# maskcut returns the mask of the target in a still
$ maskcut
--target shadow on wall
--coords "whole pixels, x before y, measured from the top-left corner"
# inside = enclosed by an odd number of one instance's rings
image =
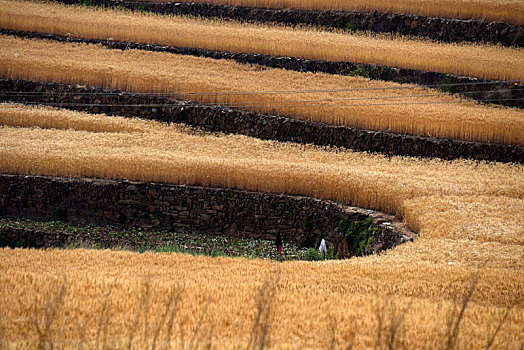
[[[122,227],[139,227],[149,230],[162,230],[221,235],[233,237],[273,240],[279,232],[285,241],[301,247],[318,247],[321,238],[325,238],[329,246],[333,247],[333,256],[344,257],[374,253],[391,248],[414,237],[401,223],[392,216],[370,210],[345,206],[334,202],[305,197],[268,193],[252,192],[229,189],[113,180],[14,175],[0,175],[0,209],[6,217],[23,217],[40,220],[58,220],[76,224],[112,225]]]

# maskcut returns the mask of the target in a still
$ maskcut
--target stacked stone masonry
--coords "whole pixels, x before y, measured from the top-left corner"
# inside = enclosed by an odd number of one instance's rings
[[[200,105],[193,102],[184,102],[156,95],[131,93],[74,85],[16,80],[0,80],[0,101],[8,101],[35,104],[48,104],[54,106],[96,113],[151,119],[163,122],[181,123],[212,131],[241,134],[262,139],[348,148],[359,151],[378,152],[388,155],[395,155],[425,157],[434,157],[448,160],[460,158],[519,163],[524,162],[524,147],[516,145],[508,145],[435,138],[366,130],[256,113],[213,106]],[[22,92],[33,92],[30,94],[16,94]]]
[[[399,14],[391,14],[376,12],[352,12],[320,11],[289,9],[273,9],[186,2],[146,2],[122,0],[88,0],[91,5],[131,9],[137,11],[148,11],[161,14],[187,15],[208,18],[220,18],[251,22],[278,23],[289,25],[309,25],[328,28],[369,31],[380,33],[396,33],[404,35],[422,36],[430,39],[448,42],[460,42],[464,41],[493,43],[511,46],[524,47],[524,27],[519,25],[492,21],[468,20]],[[81,0],[55,0],[55,1],[68,4],[78,4]]]
[[[334,245],[342,238],[337,226],[341,220],[352,222],[370,217],[379,228],[373,246],[376,251],[392,248],[402,242],[413,240],[415,235],[391,215],[369,210],[341,205],[335,202],[304,197],[280,194],[253,192],[219,188],[99,179],[49,177],[45,176],[5,175],[0,175],[0,217],[22,217],[40,220],[50,220],[61,219],[73,224],[119,225],[120,212],[125,214],[127,227],[137,226],[150,229],[235,236],[245,238],[274,239],[279,231],[286,241],[300,246],[309,245],[322,233],[330,244]],[[49,233],[42,237],[35,237],[32,246],[50,246],[63,244],[64,237]],[[14,229],[1,232],[0,242],[16,241],[19,230]]]

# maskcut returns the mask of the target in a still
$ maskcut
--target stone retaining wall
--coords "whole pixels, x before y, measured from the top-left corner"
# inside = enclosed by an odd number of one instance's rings
[[[55,106],[94,113],[146,118],[166,122],[182,123],[212,131],[241,134],[262,139],[286,141],[324,146],[344,147],[359,151],[378,152],[388,155],[396,155],[426,157],[434,157],[446,159],[468,158],[472,159],[520,163],[524,162],[524,146],[507,145],[434,138],[375,131],[333,125],[224,108],[219,106],[209,106],[180,101],[156,95],[129,93],[75,85],[36,82],[19,80],[0,80],[0,101],[49,104]],[[31,94],[19,94],[23,92],[31,92]]]
[[[402,242],[413,239],[414,235],[392,216],[374,211],[341,205],[334,202],[305,197],[205,187],[86,178],[70,178],[39,176],[9,175],[0,175],[0,217],[22,217],[45,220],[61,220],[76,224],[119,225],[120,212],[125,214],[127,227],[136,226],[150,229],[226,235],[246,238],[265,239],[274,239],[279,231],[286,241],[301,246],[310,246],[315,242],[319,234],[324,233],[329,243],[336,244],[342,235],[337,226],[341,220],[354,221],[370,218],[379,227],[373,246],[376,251],[390,248]],[[63,245],[64,238],[59,235],[47,234],[43,242],[40,236],[40,243],[48,246]],[[17,230],[6,230],[0,241],[12,241],[21,233]]]
[[[188,15],[209,18],[221,18],[252,22],[273,23],[280,23],[288,25],[310,25],[329,28],[345,28],[351,31],[355,30],[370,31],[378,33],[396,33],[404,35],[415,35],[446,42],[460,42],[465,41],[494,43],[524,47],[524,27],[517,25],[498,22],[477,20],[466,20],[399,14],[389,14],[376,12],[349,12],[319,11],[288,9],[270,9],[185,2],[146,2],[122,0],[88,0],[91,5],[124,8],[139,11],[147,11],[162,14]],[[78,4],[80,0],[55,0],[55,1],[68,4]]]
[[[183,48],[160,45],[95,39],[88,39],[40,33],[0,29],[0,34],[12,35],[25,38],[47,39],[63,42],[77,42],[99,44],[111,49],[137,49],[149,51],[164,52],[202,57],[233,60],[242,64],[252,64],[301,72],[322,72],[330,74],[336,74],[354,76],[360,76],[374,80],[390,81],[400,83],[408,83],[432,87],[439,87],[448,93],[457,94],[482,102],[520,108],[524,107],[524,85],[515,83],[507,83],[503,81],[494,81],[487,79],[459,76],[435,72],[429,72],[411,69],[390,67],[378,65],[347,62],[327,61],[289,57],[280,57],[260,54],[227,52],[201,49],[197,48]]]

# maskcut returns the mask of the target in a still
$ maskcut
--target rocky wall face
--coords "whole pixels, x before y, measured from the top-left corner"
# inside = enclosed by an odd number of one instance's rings
[[[395,155],[438,158],[449,160],[460,158],[519,163],[524,162],[524,147],[515,145],[507,145],[435,138],[367,130],[327,124],[225,108],[184,102],[156,95],[129,93],[82,86],[53,83],[46,83],[18,80],[0,80],[0,101],[8,101],[26,103],[41,103],[76,110],[130,117],[137,117],[165,122],[181,123],[211,131],[240,134],[263,139],[329,146],[342,147],[359,151],[376,152],[388,155]],[[31,94],[16,94],[20,92],[34,92]]]
[[[268,23],[280,23],[288,25],[309,25],[322,27],[343,29],[351,32],[355,30],[370,31],[378,33],[396,33],[404,35],[420,36],[446,42],[483,42],[524,47],[524,27],[517,25],[498,22],[477,20],[465,20],[401,14],[391,14],[376,12],[347,12],[257,8],[186,2],[146,2],[122,0],[89,0],[90,4],[97,6],[117,7],[140,11],[149,11],[162,14],[188,15],[209,18],[224,18],[244,21]],[[55,0],[55,1],[68,4],[78,4],[80,0]]]
[[[236,237],[274,240],[279,232],[285,241],[301,246],[313,246],[321,233],[330,244],[336,245],[342,236],[337,226],[342,219],[348,222],[360,221],[369,217],[379,228],[375,241],[376,250],[388,249],[413,237],[394,217],[375,211],[345,206],[332,202],[305,197],[217,188],[113,180],[15,175],[0,175],[0,217],[23,217],[41,220],[59,220],[75,224],[120,225],[158,230],[226,235]],[[64,240],[64,237],[49,235],[42,239],[52,246],[53,240]],[[21,233],[15,231],[5,233],[4,240],[13,240]]]

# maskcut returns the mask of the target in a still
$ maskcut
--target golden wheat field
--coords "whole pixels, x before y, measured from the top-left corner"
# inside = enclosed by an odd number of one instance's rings
[[[398,157],[389,158],[377,155],[260,140],[243,136],[207,134],[176,125],[168,126],[161,123],[51,109],[47,107],[26,107],[18,105],[2,104],[0,110],[1,135],[0,148],[0,164],[2,172],[41,175],[102,177],[235,188],[256,191],[296,194],[334,200],[353,205],[381,210],[406,217],[407,224],[418,232],[423,230],[418,221],[423,215],[416,210],[422,207],[429,210],[433,205],[422,206],[414,199],[432,201],[436,214],[444,209],[437,204],[444,200],[465,197],[469,198],[472,206],[478,203],[479,212],[485,212],[481,205],[491,197],[508,210],[508,214],[517,217],[522,209],[524,194],[524,168],[520,165],[466,161],[451,162]],[[524,244],[522,233],[513,225],[501,230],[505,234],[497,239],[514,244]],[[431,230],[450,234],[457,223]],[[480,240],[489,242],[489,237],[473,230],[467,233]],[[413,206],[405,206],[407,200],[413,200]]]
[[[184,47],[191,47],[232,52],[253,53],[335,61],[349,61],[359,63],[367,63],[437,72],[502,80],[524,80],[524,49],[480,44],[454,44],[438,43],[426,40],[386,36],[355,35],[317,30],[251,24],[235,22],[215,21],[127,12],[103,9],[91,9],[74,6],[13,0],[1,0],[0,5],[0,28],[39,32],[88,38],[108,39]]]
[[[440,255],[436,264],[424,260],[424,245],[430,245],[429,251],[461,253],[459,247],[469,253],[476,247],[468,241],[437,242],[421,240],[416,243],[401,247],[392,254],[349,261],[332,261],[324,263],[292,262],[276,263],[260,260],[200,257],[187,255],[78,250],[0,250],[1,281],[2,327],[7,346],[34,348],[39,342],[35,330],[35,319],[42,328],[51,323],[41,342],[53,342],[57,347],[76,348],[81,344],[86,348],[155,348],[233,348],[240,349],[259,344],[260,335],[266,333],[265,347],[278,349],[335,348],[344,349],[353,344],[355,348],[388,348],[392,326],[402,319],[393,342],[394,348],[446,348],[448,320],[458,317],[460,302],[468,292],[474,278],[478,278],[477,287],[466,309],[455,346],[460,349],[485,348],[500,322],[504,320],[492,347],[519,349],[523,340],[522,275],[518,269],[482,268],[443,261]],[[46,322],[46,305],[50,319],[55,322]],[[260,314],[260,325],[254,322]],[[508,305],[513,305],[506,317]]]
[[[524,10],[521,0],[408,0],[397,1],[377,0],[256,0],[197,0],[193,2],[221,4],[236,6],[244,6],[276,8],[291,8],[311,10],[340,11],[362,11],[371,12],[375,11],[391,13],[410,14],[425,16],[489,20],[520,24],[524,24]],[[156,0],[144,0],[148,1],[158,1]]]
[[[436,91],[411,85],[371,81],[365,78],[340,76],[318,73],[303,73],[241,65],[227,61],[136,50],[114,51],[92,45],[59,43],[41,40],[26,40],[5,36],[0,36],[0,76],[6,78],[24,79],[81,84],[137,92],[170,93],[180,98],[263,112],[272,114],[276,113],[298,118],[375,130],[387,130],[393,132],[520,145],[524,144],[524,112],[519,109],[488,106],[465,100]]]
[[[77,249],[0,249],[0,349],[445,349],[524,349],[524,165],[466,160],[449,161],[377,155],[334,148],[260,140],[244,136],[205,132],[181,125],[79,112],[49,107],[2,103],[0,107],[0,173],[116,179],[218,187],[306,196],[392,213],[420,237],[376,256],[314,262],[195,256],[187,254]],[[57,82],[166,95],[186,100],[359,128],[465,140],[524,145],[524,112],[520,109],[481,104],[432,89],[346,76],[297,72],[242,65],[228,61],[135,50],[109,50],[101,46],[21,39],[0,35],[0,78]],[[333,31],[174,17],[28,1],[0,0],[0,27],[78,37],[119,40],[250,53],[372,63],[505,80],[524,80],[524,49],[472,44],[451,45],[391,36],[354,35]],[[339,0],[204,0],[213,3],[267,7],[354,11],[376,11],[493,20],[524,24],[523,0],[403,0],[399,1]]]
[[[65,348],[244,348],[296,349],[301,348],[388,348],[485,348],[491,341],[494,348],[521,348],[524,331],[524,223],[518,219],[524,210],[524,169],[521,165],[460,161],[452,162],[393,157],[258,140],[242,136],[203,133],[176,125],[37,107],[3,104],[0,108],[0,172],[123,178],[176,183],[188,183],[310,195],[389,211],[404,217],[408,225],[420,234],[420,238],[381,255],[341,261],[276,263],[268,261],[167,254],[80,250],[53,250],[0,249],[0,337],[5,347],[32,348],[47,342]],[[469,290],[473,290],[456,337],[453,328]]]

